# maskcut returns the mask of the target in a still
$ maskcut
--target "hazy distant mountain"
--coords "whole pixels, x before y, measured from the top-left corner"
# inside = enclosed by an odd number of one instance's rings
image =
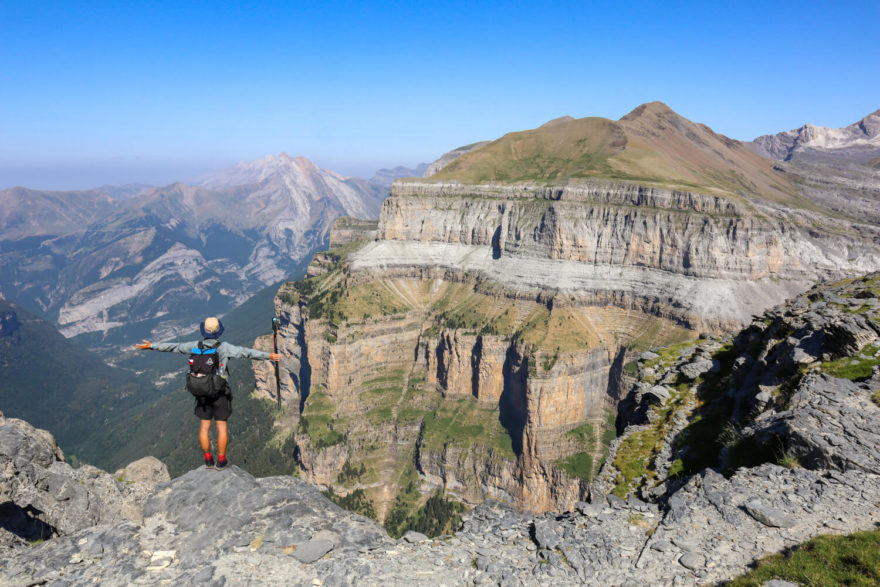
[[[392,182],[396,179],[400,178],[423,177],[429,166],[427,163],[421,163],[414,168],[410,168],[403,166],[398,166],[391,169],[384,168],[377,171],[371,179],[372,182],[385,188],[389,188]]]
[[[87,224],[108,214],[114,209],[114,203],[111,197],[97,190],[75,191],[42,191],[19,187],[14,187],[0,191],[0,242],[17,240],[30,237],[65,234],[80,229]]]
[[[763,135],[753,141],[756,151],[773,159],[790,161],[796,152],[812,151],[837,152],[836,157],[880,157],[880,109],[852,124],[843,128],[834,129],[810,124],[806,124],[796,129],[771,135]]]
[[[121,186],[107,185],[103,185],[93,190],[105,194],[115,199],[125,199],[135,197],[147,191],[155,186],[137,183],[129,183]]]
[[[748,145],[758,153],[778,161],[776,169],[792,178],[810,199],[835,212],[862,222],[880,223],[880,215],[876,204],[880,199],[880,109],[845,128],[835,129],[807,124],[797,129],[772,135],[762,135]]]
[[[129,199],[113,199],[97,190],[82,192],[47,192],[16,188],[0,191],[0,289],[5,296],[41,310],[59,325],[66,336],[83,336],[90,345],[111,345],[123,335],[127,341],[142,336],[162,338],[192,328],[205,314],[223,314],[268,284],[281,280],[307,262],[312,252],[325,244],[331,221],[342,215],[375,219],[385,193],[367,180],[347,178],[319,168],[303,157],[294,159],[284,154],[238,165],[201,179],[197,186],[178,183],[150,190]]]
[[[217,190],[239,186],[258,185],[259,189],[255,190],[247,199],[265,203],[276,212],[280,212],[285,215],[285,219],[294,221],[297,226],[302,227],[305,219],[314,216],[314,206],[321,208],[327,206],[351,216],[363,218],[373,218],[377,216],[382,196],[376,195],[366,179],[346,178],[332,171],[322,169],[303,156],[293,158],[283,153],[277,156],[270,155],[253,162],[243,162],[197,181],[196,185]]]

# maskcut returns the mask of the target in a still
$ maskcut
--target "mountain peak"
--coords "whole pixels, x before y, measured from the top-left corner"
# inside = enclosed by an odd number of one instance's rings
[[[659,101],[654,101],[640,105],[620,119],[622,121],[629,121],[636,120],[642,117],[658,116],[668,114],[679,115],[663,102]]]
[[[647,177],[652,184],[675,188],[688,185],[689,189],[708,190],[748,198],[756,197],[785,202],[797,194],[795,188],[774,172],[768,161],[744,148],[740,144],[678,114],[663,102],[653,101],[639,106],[617,121],[596,117],[589,117],[573,120],[563,117],[545,124],[540,128],[510,133],[487,145],[456,158],[437,174],[438,180],[456,180],[471,183],[489,182],[556,181],[593,178],[630,180]]]
[[[850,148],[865,149],[880,149],[880,109],[848,126],[841,128],[831,128],[807,123],[798,128],[772,135],[763,135],[753,140],[754,149],[771,158],[781,160],[790,160],[794,153],[806,149],[816,150],[821,152],[846,150]]]

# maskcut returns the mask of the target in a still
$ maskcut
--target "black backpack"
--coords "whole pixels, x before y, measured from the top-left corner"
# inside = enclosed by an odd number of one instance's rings
[[[201,341],[192,349],[189,360],[189,370],[186,376],[186,388],[192,395],[201,400],[215,399],[221,395],[225,395],[227,388],[227,381],[219,375],[220,359],[216,348],[205,347]]]

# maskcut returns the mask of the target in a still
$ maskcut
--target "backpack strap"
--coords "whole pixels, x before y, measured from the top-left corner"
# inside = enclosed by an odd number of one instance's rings
[[[202,340],[197,343],[197,347],[193,347],[191,350],[191,353],[201,355],[214,354],[218,353],[216,347],[205,347]]]

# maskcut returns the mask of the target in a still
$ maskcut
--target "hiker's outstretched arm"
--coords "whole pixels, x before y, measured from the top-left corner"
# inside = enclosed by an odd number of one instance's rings
[[[258,360],[268,360],[272,359],[272,354],[260,350],[223,343],[225,346],[226,353],[229,358],[242,358]]]
[[[148,341],[143,341],[140,345],[136,345],[137,348],[144,350],[153,350],[163,352],[175,352],[183,354],[189,354],[192,348],[198,346],[198,341],[182,342],[151,343]]]

